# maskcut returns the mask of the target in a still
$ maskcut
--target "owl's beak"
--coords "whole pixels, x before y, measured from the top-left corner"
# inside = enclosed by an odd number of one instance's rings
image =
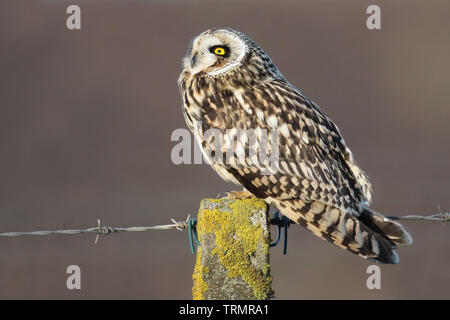
[[[195,65],[197,61],[197,53],[195,53],[192,57],[190,63],[191,70],[193,68],[194,68]]]

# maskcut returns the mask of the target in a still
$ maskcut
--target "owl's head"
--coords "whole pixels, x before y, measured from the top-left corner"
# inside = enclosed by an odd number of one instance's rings
[[[221,76],[231,71],[253,62],[260,64],[261,69],[275,68],[269,57],[249,38],[240,32],[227,28],[213,28],[202,33],[193,39],[186,55],[183,60],[184,71],[186,71],[193,75],[214,77]]]

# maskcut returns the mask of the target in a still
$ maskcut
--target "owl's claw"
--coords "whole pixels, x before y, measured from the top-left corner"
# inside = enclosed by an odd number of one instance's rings
[[[217,194],[216,199],[228,198],[227,197],[228,192],[221,192]]]
[[[255,198],[255,195],[254,195],[247,190],[242,190],[244,191],[236,191],[222,192],[218,194],[218,197],[219,199],[221,195],[225,195],[225,196],[221,198],[231,199],[250,199]]]

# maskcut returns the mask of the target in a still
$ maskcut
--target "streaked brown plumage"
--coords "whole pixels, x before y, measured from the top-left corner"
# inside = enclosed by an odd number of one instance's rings
[[[187,124],[194,134],[211,166],[225,179],[241,185],[255,196],[263,198],[292,220],[300,224],[318,236],[362,257],[385,263],[398,263],[398,256],[395,250],[397,245],[408,245],[412,243],[411,237],[401,225],[378,214],[369,209],[371,198],[371,185],[363,171],[356,164],[337,127],[321,109],[288,82],[265,53],[250,39],[243,34],[231,29],[224,28],[207,30],[194,39],[184,60],[183,69],[178,82],[183,102],[183,111]],[[260,130],[275,130],[279,137],[279,152],[276,170],[269,168],[267,163],[255,163],[249,156],[251,148],[262,149],[265,142]],[[227,130],[241,130],[256,129],[257,141],[252,145],[250,141],[243,139],[217,145],[216,138],[204,133],[213,128],[226,135]],[[233,151],[232,157],[218,161],[210,155],[223,154],[231,147]],[[239,163],[235,159],[244,154],[244,163]]]

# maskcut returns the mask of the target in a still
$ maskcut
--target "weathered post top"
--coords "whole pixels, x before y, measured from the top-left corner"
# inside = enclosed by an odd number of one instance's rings
[[[217,299],[229,300],[240,299],[269,299],[273,292],[271,288],[272,278],[270,272],[269,256],[270,234],[267,205],[262,199],[205,199],[201,201],[197,222],[197,233],[201,245],[198,249],[196,264],[193,276],[193,298],[210,300]]]

